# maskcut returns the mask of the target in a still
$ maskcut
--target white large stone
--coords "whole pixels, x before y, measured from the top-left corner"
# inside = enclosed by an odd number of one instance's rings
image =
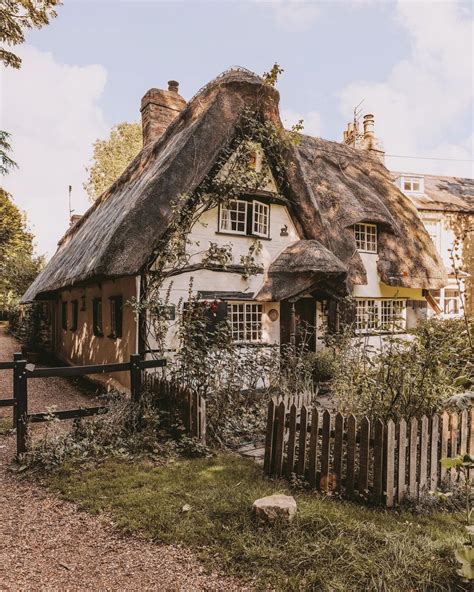
[[[257,517],[270,523],[275,522],[278,518],[289,523],[293,520],[297,512],[297,505],[295,499],[291,496],[280,494],[276,494],[256,500],[253,504],[253,511]]]

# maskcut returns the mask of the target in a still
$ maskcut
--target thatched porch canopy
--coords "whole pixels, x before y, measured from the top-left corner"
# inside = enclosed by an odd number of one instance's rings
[[[117,180],[66,233],[52,259],[23,296],[24,303],[67,287],[96,280],[138,274],[143,270],[156,250],[173,217],[172,203],[177,196],[193,192],[211,171],[219,155],[238,133],[242,112],[247,108],[259,109],[263,117],[281,126],[278,109],[279,93],[253,73],[239,69],[228,71],[210,83],[192,99],[159,139],[145,147]],[[291,214],[302,238],[316,241],[346,269],[348,285],[366,282],[365,270],[356,248],[352,225],[359,221],[373,221],[379,225],[379,271],[382,281],[392,285],[434,289],[442,286],[446,279],[443,265],[411,202],[395,187],[387,169],[368,153],[333,142],[304,136],[300,144],[289,148],[286,155],[288,187],[286,191]],[[310,274],[324,274],[321,270],[306,270]]]
[[[326,292],[330,294],[344,296],[346,292],[347,269],[337,257],[316,240],[300,240],[287,248],[274,260],[270,266],[263,286],[256,297],[256,301],[278,301],[295,297],[307,292],[312,292],[316,290]]]

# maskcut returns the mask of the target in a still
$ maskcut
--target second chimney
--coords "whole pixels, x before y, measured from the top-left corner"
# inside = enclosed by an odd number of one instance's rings
[[[141,103],[143,146],[155,141],[162,136],[165,131],[170,124],[186,106],[186,100],[178,93],[179,83],[173,80],[168,82],[168,90],[152,88],[143,97]]]

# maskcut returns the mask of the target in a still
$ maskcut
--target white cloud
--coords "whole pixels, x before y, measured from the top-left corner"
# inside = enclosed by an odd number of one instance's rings
[[[1,79],[0,128],[12,133],[13,158],[20,166],[1,181],[13,196],[17,204],[28,213],[28,219],[37,238],[37,249],[39,253],[47,252],[50,257],[55,251],[57,241],[68,227],[68,186],[73,185],[73,208],[80,214],[88,207],[89,203],[82,186],[86,176],[85,167],[90,159],[93,141],[106,133],[107,129],[103,114],[98,104],[106,83],[106,71],[101,65],[93,65],[81,67],[57,63],[51,53],[43,52],[31,46],[24,46],[20,51],[23,61],[21,70],[4,69]]]
[[[307,30],[311,27],[320,15],[320,8],[316,2],[308,0],[256,0],[261,3],[264,3],[272,8],[274,16],[275,22],[283,29],[290,32],[299,32]]]
[[[298,113],[289,109],[282,109],[281,115],[282,123],[286,129],[290,129],[295,124],[302,120],[304,127],[302,133],[313,136],[321,136],[321,117],[318,111],[311,111],[305,114]]]
[[[392,154],[472,159],[472,138],[467,135],[457,141],[452,132],[456,126],[461,127],[472,107],[474,94],[473,84],[472,29],[473,23],[459,3],[455,2],[424,3],[399,0],[396,6],[396,18],[408,34],[411,45],[411,55],[395,65],[386,80],[381,82],[363,81],[354,82],[343,90],[340,97],[341,109],[348,121],[354,106],[364,99],[363,110],[375,113],[377,134],[384,142],[387,153]],[[472,176],[472,163],[461,163],[400,159],[386,159],[389,168]]]

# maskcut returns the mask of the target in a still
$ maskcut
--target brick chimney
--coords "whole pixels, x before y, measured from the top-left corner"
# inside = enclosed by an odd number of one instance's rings
[[[168,82],[168,90],[152,88],[143,96],[141,104],[143,142],[144,146],[157,140],[164,132],[169,125],[186,106],[186,102],[182,96],[178,93],[179,82],[172,80]]]
[[[385,153],[383,144],[375,135],[374,127],[375,127],[374,114],[366,114],[363,118],[363,133],[360,134],[358,121],[350,122],[347,128],[343,133],[343,142],[348,145],[352,146],[357,149],[366,150],[372,153],[384,165]]]

